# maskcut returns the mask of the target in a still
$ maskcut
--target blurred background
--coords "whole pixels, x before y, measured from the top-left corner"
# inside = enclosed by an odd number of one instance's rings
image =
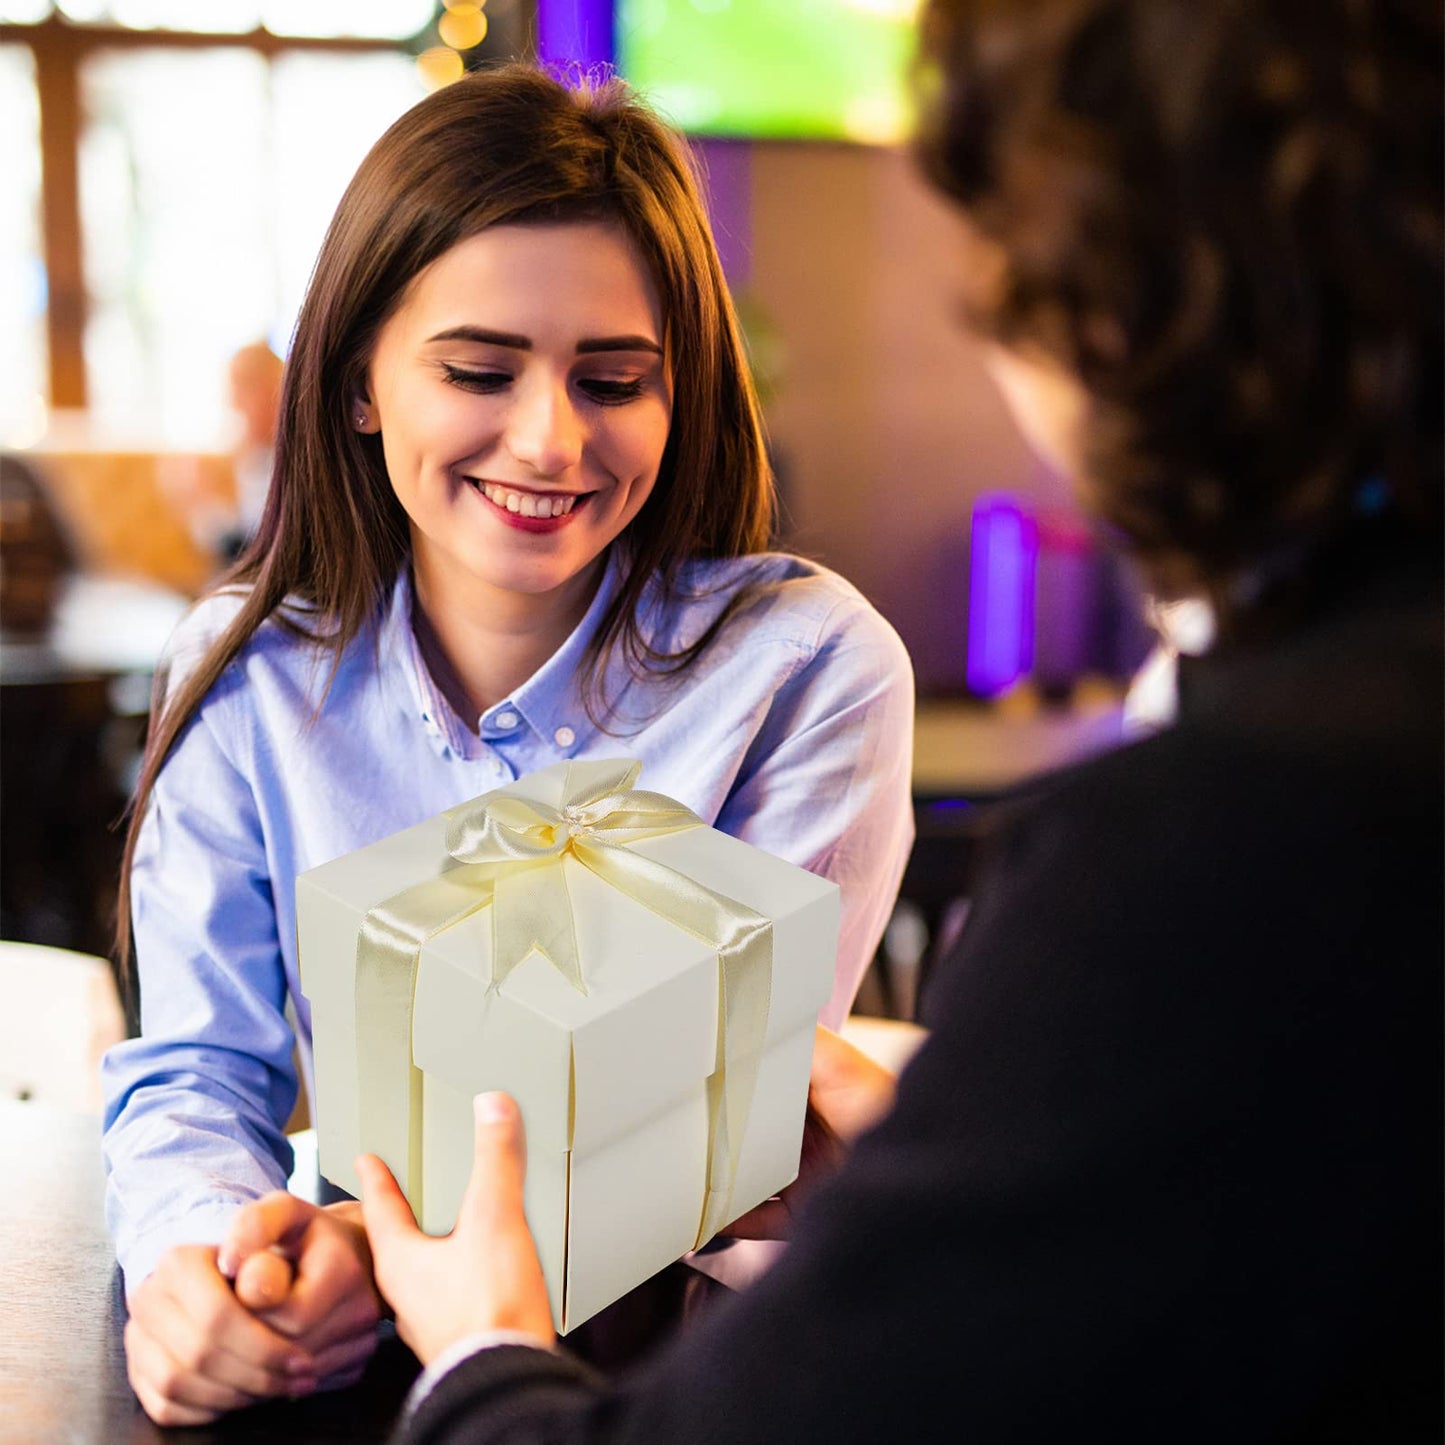
[[[739,303],[765,404],[785,509],[785,545],[819,559],[856,583],[899,630],[913,657],[920,698],[915,787],[920,839],[889,938],[859,1008],[910,1018],[928,957],[963,923],[972,808],[1016,780],[1117,739],[1122,690],[1148,647],[1135,584],[1100,551],[1062,482],[1028,453],[957,321],[954,222],[915,176],[905,149],[911,0],[0,0],[0,938],[107,953],[122,811],[140,752],[155,660],[179,614],[244,540],[266,488],[278,377],[313,258],[338,197],[365,150],[405,107],[471,68],[522,55],[614,64],[696,142],[726,270]]]

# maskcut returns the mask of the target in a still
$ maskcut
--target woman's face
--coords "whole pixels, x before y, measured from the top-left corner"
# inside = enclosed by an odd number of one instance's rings
[[[590,575],[592,565],[645,505],[657,478],[671,421],[671,382],[663,354],[663,317],[648,270],[620,227],[602,222],[495,227],[463,240],[417,275],[379,334],[369,371],[363,430],[380,433],[389,480],[409,518],[417,580],[428,592],[475,596],[480,588],[540,596]]]

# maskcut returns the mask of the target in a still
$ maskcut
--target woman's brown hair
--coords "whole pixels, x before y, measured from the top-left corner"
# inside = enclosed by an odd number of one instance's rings
[[[1004,345],[1047,354],[1080,379],[1089,396],[1083,477],[1088,505],[1117,534],[1160,594],[1206,593],[1226,629],[1242,624],[1272,572],[1291,573],[1309,589],[1307,557],[1326,559],[1347,541],[1363,510],[1384,506],[1414,529],[1439,529],[1441,509],[1442,287],[1442,23],[1439,3],[1400,0],[928,0],[921,21],[919,156],[928,175],[1003,258],[1003,283],[971,320]]]
[[[121,875],[116,943],[123,973],[130,967],[129,878],[137,837],[157,774],[202,701],[258,628],[270,618],[315,642],[336,663],[380,609],[409,553],[408,522],[387,478],[379,438],[361,434],[351,425],[378,333],[416,276],[461,240],[495,225],[609,220],[623,227],[648,265],[661,300],[674,395],[671,427],[654,493],[621,540],[628,564],[588,654],[588,696],[595,700],[606,658],[619,650],[632,667],[672,671],[692,660],[717,629],[678,655],[655,653],[638,626],[638,602],[654,578],[666,596],[677,594],[680,566],[692,558],[735,557],[764,549],[773,534],[774,496],[755,395],[733,310],[687,153],[677,139],[614,78],[568,85],[528,65],[514,64],[472,74],[419,102],[386,132],[362,162],[327,232],[299,316],[285,372],[272,483],[257,535],[221,584],[242,590],[240,610],[193,670],[156,711],[132,807]]]

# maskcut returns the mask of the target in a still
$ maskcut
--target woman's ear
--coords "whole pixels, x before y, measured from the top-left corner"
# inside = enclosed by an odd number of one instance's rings
[[[374,405],[366,397],[358,397],[353,400],[351,422],[354,428],[359,432],[367,434],[378,434],[381,428],[380,419]]]

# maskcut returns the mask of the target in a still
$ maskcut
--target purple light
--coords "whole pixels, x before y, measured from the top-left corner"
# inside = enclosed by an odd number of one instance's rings
[[[1035,580],[1038,551],[1038,528],[1032,514],[1016,499],[998,493],[981,496],[974,505],[972,521],[966,680],[970,689],[981,696],[997,695],[1030,670],[1033,661]]]
[[[574,64],[586,69],[613,65],[615,61],[615,38],[612,0],[537,0],[536,17],[538,58],[544,64]]]
[[[691,146],[701,159],[708,210],[721,263],[730,287],[736,292],[744,290],[749,282],[752,247],[752,147],[748,142],[694,139]]]

